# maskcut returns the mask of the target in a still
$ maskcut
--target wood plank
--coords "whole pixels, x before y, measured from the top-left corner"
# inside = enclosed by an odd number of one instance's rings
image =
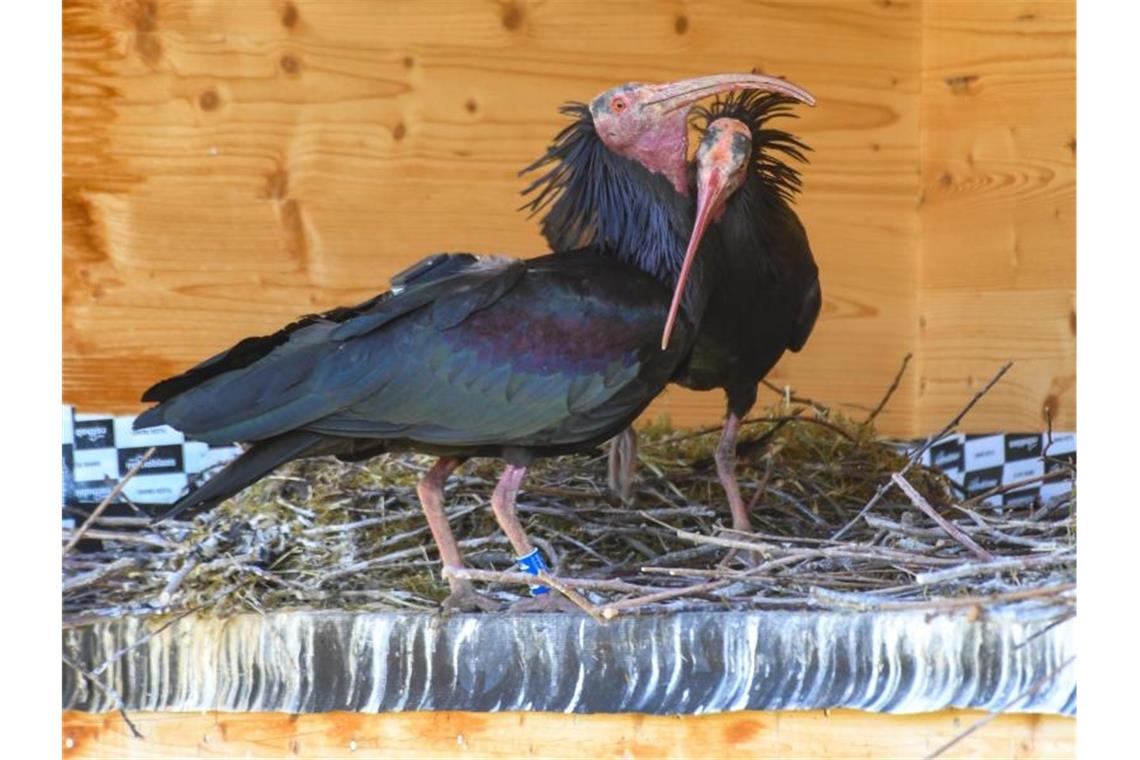
[[[374,756],[389,758],[515,758],[519,757],[572,758],[790,757],[803,758],[918,757],[929,754],[983,717],[981,712],[956,711],[911,715],[887,715],[840,710],[832,711],[726,713],[706,716],[570,715],[543,713],[329,713],[294,715],[271,713],[147,713],[130,715],[145,738],[134,739],[118,714],[63,713],[63,757],[72,760],[110,756],[121,758],[245,757],[350,758]],[[1075,719],[1049,715],[1003,714],[949,749],[941,758],[1067,758],[1075,756]]]
[[[1075,397],[1076,374],[1075,333],[1075,293],[1065,288],[1054,290],[1016,291],[929,291],[924,294],[921,321],[922,370],[919,392],[920,426],[926,430],[939,430],[1006,361],[1014,360],[1014,367],[966,419],[963,429],[968,432],[1045,430],[1047,407],[1055,430],[1076,430]]]
[[[64,6],[64,400],[87,410],[138,411],[137,396],[151,381],[183,368],[246,335],[270,330],[298,314],[356,300],[384,287],[388,276],[430,251],[473,250],[529,256],[543,252],[535,223],[516,211],[524,182],[515,173],[540,153],[562,123],[556,107],[625,80],[657,80],[757,66],[802,81],[821,102],[791,126],[814,147],[800,207],[823,273],[825,305],[817,331],[804,353],[781,364],[774,377],[825,399],[873,406],[916,337],[918,118],[921,7],[909,4],[695,2],[482,3],[400,2],[378,6],[365,0],[318,2],[167,0],[116,4],[70,0]],[[650,413],[670,413],[678,424],[715,422],[723,411],[722,395],[669,393]],[[914,383],[907,383],[882,421],[892,434],[913,433]]]
[[[967,420],[967,430],[1043,429],[1042,407],[1051,407],[1055,426],[1070,430],[1076,427],[1075,197],[1076,189],[1075,95],[1075,8],[1072,2],[925,2],[923,13],[922,167],[919,385],[917,428],[932,431],[955,413],[974,387],[1006,360],[1018,362],[1014,371]]]

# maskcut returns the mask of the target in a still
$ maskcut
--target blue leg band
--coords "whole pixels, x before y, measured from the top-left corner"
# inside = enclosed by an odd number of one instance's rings
[[[517,564],[523,571],[531,575],[537,576],[541,571],[550,571],[537,547],[525,556],[517,558]],[[549,592],[549,588],[544,585],[539,584],[530,586],[531,595],[535,596]]]

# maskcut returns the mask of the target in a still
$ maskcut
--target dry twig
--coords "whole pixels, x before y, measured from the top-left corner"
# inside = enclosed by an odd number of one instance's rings
[[[125,474],[108,494],[97,506],[83,524],[73,534],[71,538],[65,545],[62,552],[65,557],[90,528],[94,522],[119,495],[127,483],[136,475],[155,452],[156,448],[152,447],[147,450],[136,464]]]
[[[991,554],[981,547],[955,525],[942,517],[912,485],[900,473],[892,473],[892,480],[903,492],[913,504],[938,524],[948,534],[985,562],[991,562],[994,558]]]
[[[129,717],[122,699],[118,692],[110,684],[104,683],[93,673],[87,670],[66,655],[62,655],[63,662],[84,678],[96,688],[110,699],[135,738],[144,739],[143,735]]]
[[[934,435],[929,437],[922,446],[914,451],[907,462],[897,474],[904,475],[919,461],[924,453],[935,443],[957,427],[966,414],[977,404],[1008,371],[1012,366],[1013,362],[1006,362],[982,389],[977,392],[965,406],[944,428]],[[893,481],[887,481],[877,489],[875,493],[854,518],[846,524],[831,537],[836,540],[845,535],[872,508],[876,505],[890,487]]]
[[[863,424],[868,425],[872,423],[883,410],[899,386],[902,378],[914,353],[907,353],[893,381],[878,404],[874,407],[865,420]]]
[[[754,534],[721,528],[728,515],[721,486],[712,468],[692,466],[710,458],[717,436],[680,434],[660,424],[641,431],[642,473],[633,508],[618,508],[606,489],[605,457],[561,457],[534,464],[518,505],[530,536],[552,564],[550,585],[602,617],[635,610],[852,607],[953,610],[965,604],[1033,604],[1060,618],[1074,609],[1075,554],[1075,497],[1045,505],[1006,504],[999,510],[974,508],[972,500],[956,501],[947,480],[895,446],[876,438],[871,425],[848,419],[812,401],[815,417],[794,397],[749,422],[742,435],[737,473],[743,492],[755,500]],[[83,535],[103,541],[101,550],[72,552],[63,561],[65,620],[94,619],[109,615],[179,615],[195,609],[221,616],[244,610],[267,611],[291,607],[384,610],[434,610],[447,592],[414,489],[430,459],[403,453],[352,464],[324,458],[294,462],[203,516],[152,525],[138,518],[95,517]],[[461,577],[497,585],[496,597],[525,599],[534,577],[514,570],[514,558],[489,509],[486,495],[499,475],[496,461],[472,459],[447,483],[447,514],[468,564]],[[738,568],[720,564],[729,549],[749,551],[756,565]],[[871,506],[877,508],[835,541],[836,528]],[[883,497],[899,478],[909,499]],[[950,430],[996,378],[947,426]],[[938,515],[920,505],[939,505]]]
[[[968,736],[983,727],[1014,707],[1023,700],[1031,696],[1055,678],[1061,672],[1075,661],[1075,656],[1070,656],[1061,665],[1037,679],[1025,690],[1011,699],[998,710],[980,719],[946,743],[924,758],[924,760],[935,760]]]

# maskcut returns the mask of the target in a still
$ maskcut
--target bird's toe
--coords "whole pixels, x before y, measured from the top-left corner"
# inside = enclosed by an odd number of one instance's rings
[[[488,612],[497,611],[501,606],[499,602],[476,591],[470,583],[453,584],[451,593],[444,600],[442,604],[444,613],[485,611]]]
[[[515,602],[508,609],[512,612],[562,612],[577,613],[582,611],[578,606],[561,594],[552,591]]]

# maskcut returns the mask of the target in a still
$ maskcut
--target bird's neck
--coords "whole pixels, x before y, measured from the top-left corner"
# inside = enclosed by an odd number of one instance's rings
[[[811,257],[806,234],[800,221],[787,199],[764,178],[753,174],[728,203],[721,224],[717,225],[726,254],[725,259],[726,277],[733,278],[739,273],[747,274],[749,279],[770,282],[786,277],[788,269]]]
[[[607,192],[594,192],[594,204],[571,206],[566,198],[560,199],[543,221],[543,232],[553,244],[564,227],[561,212],[580,215],[588,222],[583,228],[593,232],[578,243],[598,247],[602,253],[650,274],[672,293],[681,272],[686,248],[693,226],[693,203],[690,197],[677,192],[670,180],[662,174],[645,169],[637,162],[615,155],[616,171],[611,171],[605,182]],[[707,265],[698,254],[689,275],[681,308],[691,323],[698,324],[707,305],[709,293]],[[552,245],[553,250],[570,250],[571,245]]]
[[[621,153],[639,165],[666,178],[678,194],[686,197],[690,195],[690,180],[688,161],[688,130],[684,111],[680,110],[665,116],[652,128],[644,132],[634,143]]]
[[[694,217],[693,202],[687,191],[690,182],[686,168],[683,182],[609,150],[596,133],[584,108],[578,120],[562,131],[545,156],[526,170],[547,169],[524,193],[536,193],[527,207],[534,211],[546,210],[540,226],[553,252],[569,251],[589,246],[597,247],[601,253],[645,271],[672,291],[679,276]],[[709,273],[699,253],[687,282],[682,308],[690,322],[698,324],[707,305],[711,285]],[[678,191],[679,183],[687,192]]]

